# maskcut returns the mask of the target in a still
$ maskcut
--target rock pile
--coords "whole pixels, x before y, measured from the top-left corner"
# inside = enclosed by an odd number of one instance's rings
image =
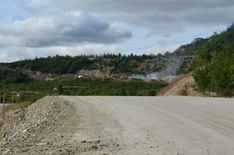
[[[6,133],[1,136],[0,141],[0,154],[4,155],[5,154],[38,154],[41,150],[41,153],[53,147],[53,143],[57,137],[61,138],[62,137],[59,132],[55,132],[65,121],[67,119],[74,114],[76,109],[74,105],[71,104],[67,101],[61,98],[57,97],[46,97],[40,100],[39,100],[24,110],[22,116],[11,125]],[[55,136],[54,134],[58,134]]]
[[[108,154],[111,152],[119,150],[121,147],[116,139],[107,140],[103,138],[95,136],[95,138],[80,139],[76,137],[77,132],[81,131],[80,121],[83,117],[79,108],[74,104],[61,97],[46,97],[40,100],[39,100],[30,106],[21,113],[18,109],[15,116],[11,116],[16,120],[12,122],[14,123],[9,122],[4,124],[4,131],[2,127],[0,134],[0,155],[80,155],[99,154],[101,155]],[[96,128],[100,128],[97,124]],[[4,134],[1,133],[3,131]]]

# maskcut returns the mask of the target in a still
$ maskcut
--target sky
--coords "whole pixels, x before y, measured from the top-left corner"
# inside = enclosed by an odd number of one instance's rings
[[[87,54],[95,54],[99,55],[104,53],[141,54],[153,54],[164,53],[168,51],[172,52],[181,45],[192,42],[196,38],[205,38],[210,36],[215,32],[219,32],[223,31],[234,22],[234,0],[59,0],[0,0],[0,62],[10,62],[25,59],[31,59],[37,57],[44,57],[56,55],[71,55],[71,56]]]

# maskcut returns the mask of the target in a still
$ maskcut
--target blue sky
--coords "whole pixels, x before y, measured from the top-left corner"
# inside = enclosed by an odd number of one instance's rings
[[[222,31],[232,24],[234,13],[234,0],[199,0],[195,1],[189,0],[121,0],[118,1],[114,0],[63,0],[59,1],[51,0],[0,0],[0,62],[9,62],[23,59],[52,56],[57,54],[62,55],[98,54],[109,53],[117,53],[128,54],[132,53],[139,54],[156,54],[168,51],[172,52],[181,45],[189,43],[194,39],[200,37],[209,37],[216,31]]]

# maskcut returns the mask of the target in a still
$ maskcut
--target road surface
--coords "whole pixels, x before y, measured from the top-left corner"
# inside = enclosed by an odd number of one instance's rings
[[[96,140],[103,142],[104,141],[108,147],[91,152],[83,152],[83,154],[120,154],[145,155],[150,154],[157,155],[188,155],[217,155],[234,154],[234,99],[216,98],[184,97],[100,97],[95,96],[85,97],[60,96],[76,104],[78,117],[74,126],[76,131],[71,141],[76,140],[86,142]]]

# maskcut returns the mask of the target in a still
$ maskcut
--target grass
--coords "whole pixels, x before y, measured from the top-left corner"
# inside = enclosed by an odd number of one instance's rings
[[[25,101],[20,103],[19,104],[18,102],[17,107],[21,109],[25,109],[26,108],[32,104],[33,103],[29,101]]]

